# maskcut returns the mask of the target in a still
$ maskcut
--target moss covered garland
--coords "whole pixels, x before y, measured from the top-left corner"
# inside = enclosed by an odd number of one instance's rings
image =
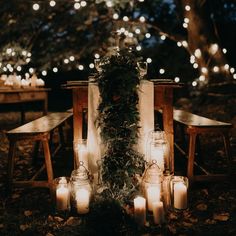
[[[142,174],[144,167],[144,157],[134,149],[137,142],[139,128],[138,124],[140,118],[137,106],[139,101],[138,92],[138,87],[140,82],[137,67],[137,62],[135,56],[130,52],[122,50],[118,54],[103,58],[100,63],[101,69],[95,76],[97,81],[100,93],[101,101],[98,108],[98,125],[101,129],[101,137],[106,149],[102,164],[102,180],[104,184],[108,186],[113,193],[118,196],[122,193],[124,195],[129,195],[137,186],[137,182],[135,179],[135,174]]]

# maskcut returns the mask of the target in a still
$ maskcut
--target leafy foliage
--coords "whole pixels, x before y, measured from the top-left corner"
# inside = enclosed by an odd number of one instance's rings
[[[100,63],[101,68],[100,72],[96,74],[96,79],[98,83],[101,99],[101,101],[98,108],[99,114],[97,121],[98,125],[101,129],[101,134],[102,140],[106,147],[105,153],[103,157],[102,170],[102,179],[105,184],[109,186],[114,193],[118,193],[126,188],[127,197],[137,184],[135,180],[135,174],[140,174],[143,172],[144,162],[142,155],[135,150],[135,146],[137,143],[139,125],[138,124],[140,118],[137,106],[139,100],[137,90],[138,90],[139,80],[138,72],[136,64],[137,63],[135,55],[130,52],[125,50],[121,50],[117,54],[106,57]]]

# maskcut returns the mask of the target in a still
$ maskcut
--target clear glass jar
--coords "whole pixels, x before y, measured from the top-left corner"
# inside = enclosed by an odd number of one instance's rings
[[[89,206],[92,195],[92,185],[90,176],[88,171],[85,167],[81,161],[80,164],[78,168],[72,172],[70,180],[71,190],[71,199],[72,207],[73,211],[75,211],[79,214],[85,214],[89,212]]]

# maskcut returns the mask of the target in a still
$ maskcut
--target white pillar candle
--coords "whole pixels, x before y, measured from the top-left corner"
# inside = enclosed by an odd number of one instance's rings
[[[147,187],[147,196],[148,210],[150,211],[154,210],[152,208],[153,202],[160,201],[160,186],[149,186],[151,187]]]
[[[151,160],[149,161],[153,162],[151,161],[156,161],[156,163],[163,172],[164,170],[164,149],[163,151],[162,147],[158,146],[159,147],[153,146],[151,148]]]
[[[181,182],[179,182],[174,184],[174,208],[179,209],[186,209],[187,207],[187,188],[185,184]]]
[[[78,144],[78,154],[79,162],[83,162],[83,164],[88,170],[88,153],[87,148],[85,144]]]
[[[157,201],[155,202],[153,202],[153,211],[154,223],[156,224],[160,224],[164,222],[164,209],[163,202],[159,201],[159,202]]]
[[[83,188],[76,190],[76,199],[75,197],[76,203],[77,213],[81,214],[85,214],[89,212],[89,202],[90,194],[88,190]]]
[[[146,221],[146,199],[142,197],[136,197],[134,200],[134,217],[136,222],[140,225],[145,225]]]
[[[56,206],[57,210],[61,211],[66,210],[68,210],[69,205],[70,195],[68,187],[67,187],[63,185],[61,186],[59,186],[56,190]]]

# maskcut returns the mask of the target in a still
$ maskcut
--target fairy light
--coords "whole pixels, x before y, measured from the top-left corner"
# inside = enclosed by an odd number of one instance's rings
[[[137,0],[140,2],[144,2],[144,0]]]
[[[53,7],[57,4],[56,3],[54,0],[51,0],[49,3],[50,6]]]
[[[111,1],[106,1],[106,6],[110,8],[111,7],[113,7],[113,2]]]
[[[186,48],[188,47],[188,45],[187,41],[183,40],[185,41],[182,41],[182,45]]]
[[[188,28],[188,24],[187,23],[183,23],[183,27],[186,28]]]
[[[27,57],[31,57],[32,55],[29,51],[27,54]]]
[[[197,82],[195,81],[193,81],[192,84],[193,87],[197,86]]]
[[[142,48],[139,44],[137,47],[136,45],[136,50],[139,51],[143,50],[142,49]]]
[[[199,81],[203,81],[201,82],[205,81],[206,78],[205,75],[201,75],[200,77],[199,75]]]
[[[236,79],[236,74],[233,74],[233,78]]]
[[[179,77],[175,77],[174,80],[176,83],[180,82],[180,78]]]
[[[139,19],[139,21],[143,23],[144,22],[146,21],[145,17],[143,16],[142,15]]]
[[[211,44],[209,50],[211,54],[215,54],[218,50],[219,47],[218,44],[214,43],[216,44]]]
[[[34,70],[33,68],[29,68],[29,73],[33,74]]]
[[[94,63],[90,63],[89,66],[89,68],[93,69],[95,67]]]
[[[27,51],[23,50],[22,53],[23,56],[26,56],[27,55]]]
[[[119,16],[118,13],[114,13],[113,15],[113,19],[116,20],[120,17]]]
[[[198,58],[200,58],[202,54],[200,49],[197,49],[194,51],[194,55]]]
[[[1,68],[2,64],[0,61],[0,66]]]
[[[195,63],[195,57],[196,56],[192,55],[190,57],[190,63],[193,64]]]
[[[26,58],[26,63],[28,63],[32,60],[30,58]]]
[[[80,3],[76,2],[75,4],[74,2],[74,9],[76,9],[76,10],[80,9],[81,6]]]
[[[17,55],[15,54],[17,53],[13,51],[11,54],[13,56]]]
[[[126,16],[124,16],[123,19],[123,21],[127,22],[128,20],[129,22],[129,18]]]
[[[197,69],[198,68],[198,64],[196,63],[194,63],[193,66],[193,68]]]
[[[146,61],[147,63],[151,63],[152,61],[152,59],[151,58],[147,58]]]
[[[124,35],[127,36],[129,35],[129,31],[127,30],[125,30]]]
[[[3,70],[5,73],[7,70],[7,69],[4,65]]]
[[[151,36],[151,34],[150,33],[146,33],[145,36],[146,38],[150,38]]]
[[[161,35],[160,39],[161,37],[161,41],[162,39],[163,41],[167,38],[166,37],[165,35]]]
[[[227,49],[225,48],[222,49],[222,50],[225,55],[227,53]]]
[[[64,63],[67,64],[69,63],[69,59],[65,58],[67,59],[64,59]]]
[[[230,68],[229,64],[225,64],[224,67],[225,70],[228,70]]]
[[[182,43],[178,41],[177,44],[178,47],[181,47],[182,45]]]
[[[45,70],[43,70],[42,73],[43,76],[46,76],[47,75],[47,71]]]
[[[70,56],[69,59],[70,61],[74,61],[75,59],[75,57],[74,56]]]
[[[124,33],[126,31],[124,27],[121,27],[120,30],[121,33]]]
[[[202,73],[206,74],[208,71],[209,70],[205,67],[202,67],[201,70]]]
[[[185,8],[186,11],[190,11],[191,9],[192,8],[188,5],[186,5]]]
[[[213,72],[217,72],[215,73],[219,72],[219,67],[218,66],[214,66],[213,68]]]
[[[10,69],[9,67],[9,72],[13,72],[14,69],[11,67]]]
[[[40,7],[38,3],[34,3],[32,7],[34,9],[32,10],[38,11]]]
[[[84,71],[84,66],[83,65],[79,65],[78,68],[78,69],[82,71],[83,69]]]
[[[231,67],[230,70],[231,73],[233,74],[235,72],[235,68]]]
[[[100,55],[97,53],[95,53],[94,56],[97,60],[98,59],[100,58]]]
[[[7,48],[6,51],[7,54],[11,54],[12,53],[12,49],[11,48]]]
[[[190,20],[188,19],[190,18],[185,17],[184,20],[185,23],[188,24]]]
[[[8,69],[12,67],[10,64],[7,64],[6,66]]]
[[[132,38],[134,36],[132,32],[129,32],[128,35],[128,37]]]
[[[142,31],[138,28],[136,28],[135,31],[136,34],[140,34],[141,32]]]
[[[57,73],[58,72],[58,68],[56,67],[54,67],[53,70],[54,73]]]
[[[81,3],[80,3],[82,7],[84,7],[88,4],[87,3],[86,1],[81,1]]]
[[[29,73],[25,73],[25,78],[28,79],[30,78],[30,74]]]
[[[165,72],[165,71],[162,67],[159,71],[160,74],[164,74]]]

